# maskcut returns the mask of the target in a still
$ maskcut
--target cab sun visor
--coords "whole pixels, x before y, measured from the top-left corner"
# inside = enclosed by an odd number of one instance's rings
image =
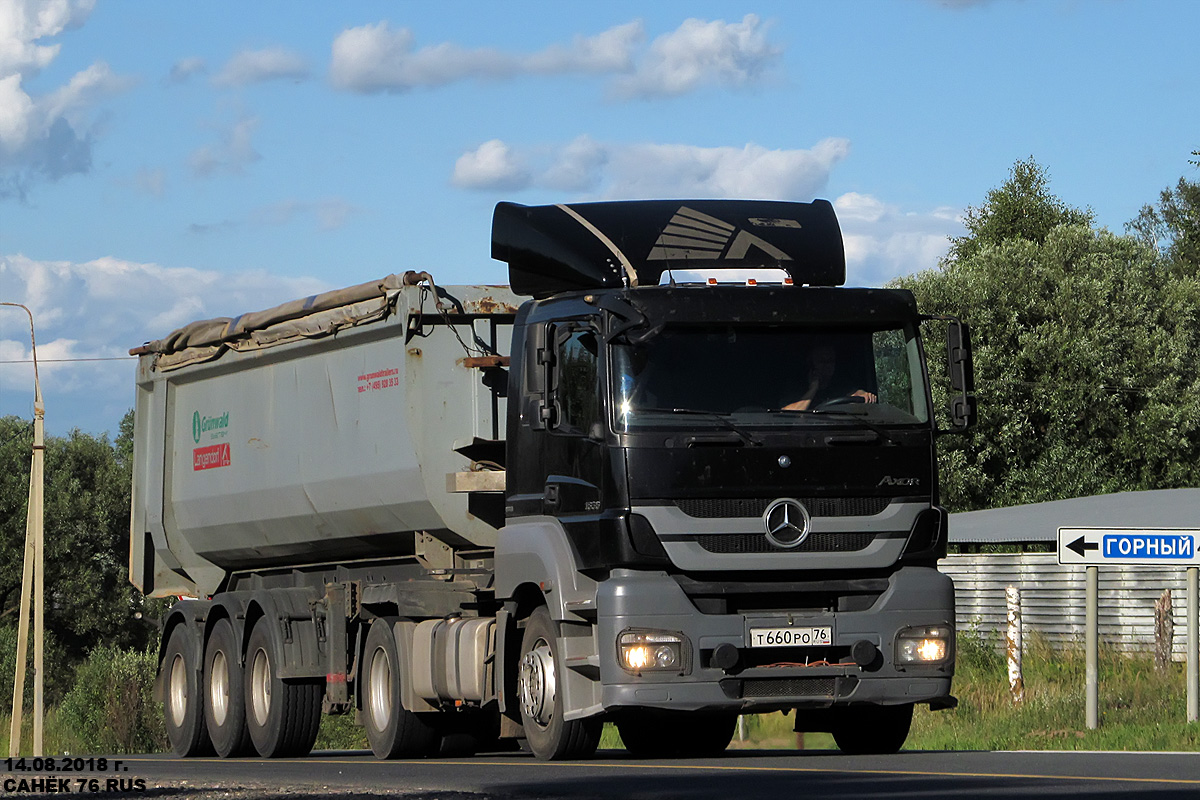
[[[653,200],[534,206],[502,202],[495,207],[492,230],[492,258],[508,263],[512,291],[541,299],[565,291],[657,285],[666,270],[782,268],[796,284],[839,286],[845,283],[845,258],[840,228],[832,205],[824,199],[810,203],[730,200]]]

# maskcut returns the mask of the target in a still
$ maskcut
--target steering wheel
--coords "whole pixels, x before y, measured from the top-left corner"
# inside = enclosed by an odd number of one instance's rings
[[[840,397],[833,398],[820,403],[816,409],[825,409],[841,405],[858,404],[865,403],[865,398],[859,395],[848,395]]]

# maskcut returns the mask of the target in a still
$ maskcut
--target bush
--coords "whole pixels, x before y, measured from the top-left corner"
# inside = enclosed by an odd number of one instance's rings
[[[980,630],[979,620],[974,620],[967,631],[958,631],[956,638],[956,663],[959,670],[975,670],[983,673],[1000,672],[1005,669],[1005,657],[1001,655],[1002,646],[999,633],[993,629],[985,633]]]
[[[47,630],[45,634],[43,660],[45,701],[48,706],[56,704],[71,685],[71,668],[65,652],[52,632]],[[18,633],[15,627],[0,627],[0,697],[6,710],[10,710],[13,693]],[[34,700],[34,648],[31,636],[28,648],[25,688],[25,707],[30,709]]]
[[[155,653],[104,646],[94,650],[77,670],[75,685],[63,700],[60,710],[64,723],[72,728],[86,752],[107,754],[155,752],[166,749],[166,737],[161,708],[153,699],[153,685],[157,668],[157,657]]]

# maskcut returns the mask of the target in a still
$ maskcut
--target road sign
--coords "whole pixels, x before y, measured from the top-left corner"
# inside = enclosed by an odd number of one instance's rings
[[[1200,555],[1196,546],[1200,543],[1200,530],[1192,529],[1088,528],[1059,527],[1058,532],[1058,563],[1066,565],[1133,565],[1171,567],[1192,566],[1200,564]]]

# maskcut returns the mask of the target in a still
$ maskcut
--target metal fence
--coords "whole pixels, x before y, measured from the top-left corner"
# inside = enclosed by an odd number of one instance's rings
[[[938,568],[954,580],[959,632],[975,627],[983,634],[996,630],[1002,643],[1006,622],[1005,588],[1011,585],[1019,588],[1025,633],[1036,632],[1054,646],[1082,646],[1084,633],[1085,599],[1085,568],[1059,565],[1055,553],[1026,553],[1022,554],[952,554],[942,561]],[[1164,589],[1171,588],[1174,620],[1173,659],[1184,660],[1186,619],[1185,570],[1114,566],[1099,568],[1099,633],[1101,642],[1123,651],[1150,654],[1154,652],[1154,605]]]

